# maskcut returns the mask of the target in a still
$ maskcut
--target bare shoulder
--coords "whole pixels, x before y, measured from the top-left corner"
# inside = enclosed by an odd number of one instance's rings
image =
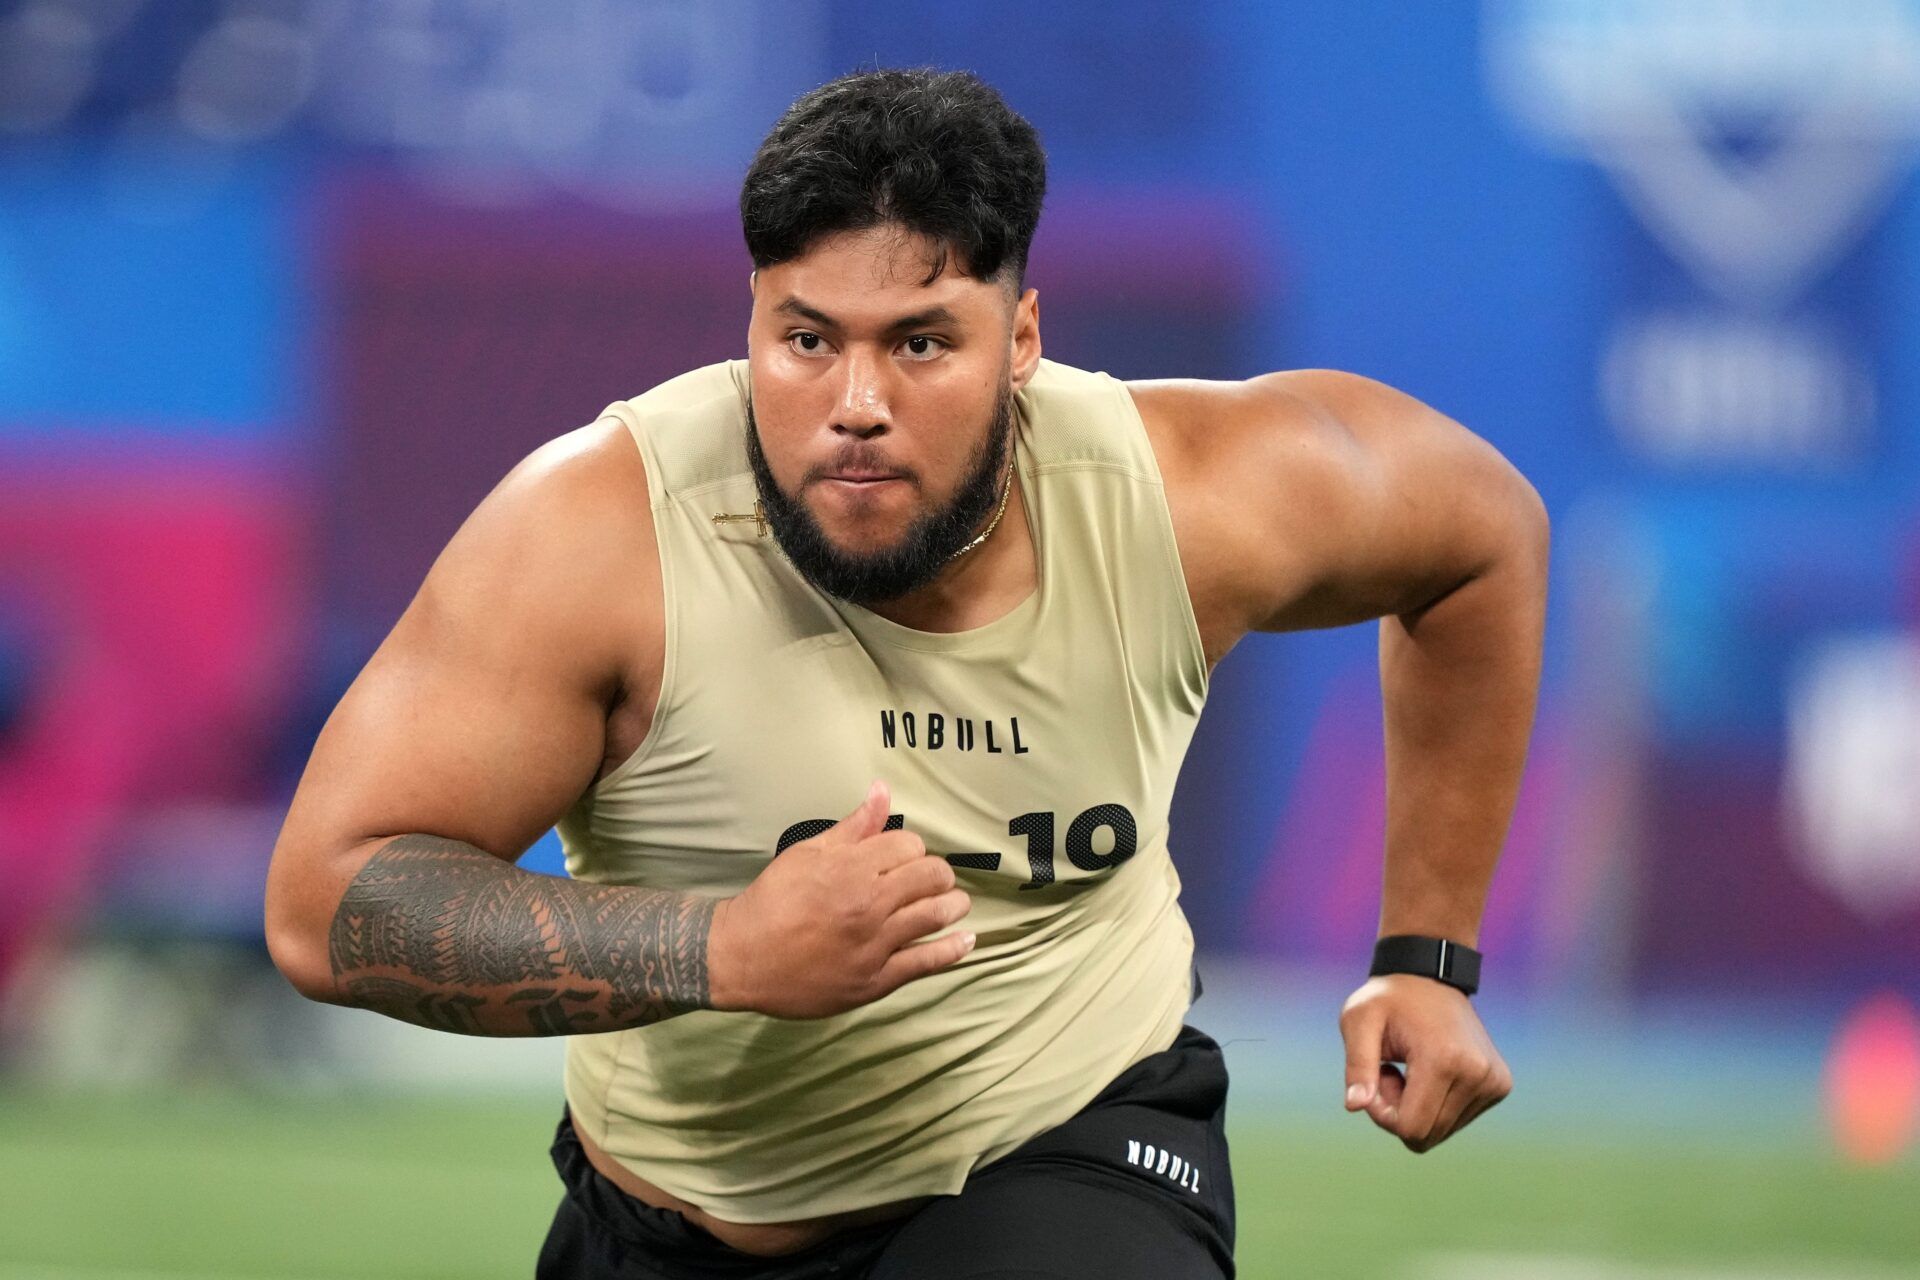
[[[607,752],[618,757],[644,737],[664,660],[665,641],[660,567],[644,462],[627,429],[615,419],[603,419],[555,437],[529,452],[478,505],[443,550],[409,612],[444,610],[467,621],[456,630],[490,652],[487,660],[544,667],[546,676],[586,689],[608,708]],[[496,618],[506,633],[487,637],[476,622]],[[440,640],[452,639],[448,628],[433,628]]]
[[[1209,663],[1217,662],[1254,624],[1265,608],[1265,584],[1278,585],[1304,571],[1310,554],[1295,537],[1260,537],[1255,531],[1285,509],[1305,528],[1312,523],[1316,486],[1335,482],[1341,452],[1348,446],[1336,409],[1366,412],[1400,394],[1372,380],[1331,370],[1298,370],[1265,374],[1246,380],[1160,379],[1128,382],[1160,468],[1189,592]]]
[[[604,418],[552,438],[531,451],[504,476],[488,499],[516,514],[522,531],[569,555],[597,543],[610,554],[652,546],[654,535],[645,463],[628,429],[616,419]]]
[[[1505,464],[1483,441],[1420,400],[1371,377],[1328,369],[1275,371],[1242,381],[1174,379],[1128,382],[1161,469],[1189,590],[1210,660],[1218,660],[1246,631],[1349,624],[1396,604],[1390,582],[1355,592],[1356,580],[1384,565],[1390,578],[1404,542],[1392,541],[1416,503],[1436,509],[1464,490],[1498,487],[1481,481]]]
[[[1349,442],[1351,424],[1434,413],[1428,406],[1389,385],[1361,375],[1328,369],[1274,371],[1244,380],[1163,379],[1126,382],[1138,406],[1165,478],[1170,485],[1208,479],[1269,461],[1308,461],[1316,451],[1341,451]]]
[[[503,606],[536,601],[563,608],[595,601],[602,610],[646,592],[646,581],[631,582],[632,590],[615,590],[635,564],[656,554],[644,464],[628,433],[617,421],[605,419],[555,437],[531,451],[503,477],[464,522],[433,569],[481,577]],[[570,626],[586,620],[576,615],[566,618]]]

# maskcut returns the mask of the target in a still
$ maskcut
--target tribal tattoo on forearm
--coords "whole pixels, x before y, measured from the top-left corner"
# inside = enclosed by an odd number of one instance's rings
[[[418,833],[396,837],[377,850],[345,891],[329,931],[329,961],[342,1001],[438,1030],[486,1036],[550,1035],[605,1031],[645,1024],[710,1005],[708,940],[717,898],[631,886],[596,885],[526,872],[467,843]]]

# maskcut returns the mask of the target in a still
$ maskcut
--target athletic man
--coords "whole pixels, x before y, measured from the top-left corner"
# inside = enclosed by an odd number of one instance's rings
[[[568,1189],[541,1257],[541,1276],[1232,1276],[1233,1210],[1219,1046],[1187,1025],[1193,951],[1166,842],[1170,795],[1215,663],[1244,634],[1379,620],[1390,807],[1380,934],[1431,939],[1468,958],[1516,793],[1536,698],[1548,525],[1532,487],[1485,442],[1413,399],[1355,375],[1295,370],[1236,382],[1124,382],[1043,359],[1037,294],[1022,282],[1044,188],[1044,158],[1033,129],[972,75],[875,70],[809,92],[778,121],[747,174],[741,210],[754,266],[748,357],[684,373],[532,452],[469,517],[322,731],[275,851],[266,909],[274,960],[306,995],[469,1035],[569,1034],[564,1111],[552,1153]],[[1342,1009],[1349,1107],[1424,1152],[1506,1095],[1512,1080],[1466,998],[1472,979],[1387,958]],[[557,822],[572,878],[527,874],[513,860]]]

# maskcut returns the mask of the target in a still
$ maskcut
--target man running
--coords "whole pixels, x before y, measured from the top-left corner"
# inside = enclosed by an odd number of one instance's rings
[[[1042,358],[1038,296],[1023,280],[1046,178],[1034,129],[971,74],[883,70],[846,76],[801,97],[774,126],[747,173],[740,207],[754,271],[746,356],[675,377],[532,452],[472,513],[322,730],[274,852],[265,913],[273,959],[303,994],[467,1035],[568,1035],[564,1110],[552,1152],[567,1189],[540,1258],[541,1276],[1231,1277],[1234,1219],[1219,1046],[1184,1022],[1196,980],[1166,829],[1172,789],[1216,664],[1243,634],[1379,620],[1389,788],[1381,951],[1341,1013],[1348,1107],[1423,1152],[1508,1094],[1512,1078],[1470,1005],[1479,917],[1518,789],[1535,702],[1545,599],[1548,520],[1533,488],[1487,444],[1438,412],[1369,379],[1325,371],[1272,372],[1243,382],[1123,381]],[[513,861],[557,823],[571,878],[535,876]]]

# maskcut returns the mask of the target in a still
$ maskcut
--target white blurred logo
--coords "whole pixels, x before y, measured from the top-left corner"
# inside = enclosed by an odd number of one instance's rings
[[[1920,134],[1920,14],[1901,0],[1719,0],[1711,5],[1623,0],[1487,0],[1486,56],[1494,94],[1521,123],[1550,147],[1596,161],[1650,235],[1711,295],[1696,307],[1623,322],[1604,360],[1602,392],[1615,424],[1644,453],[1667,460],[1838,462],[1857,450],[1876,398],[1863,365],[1831,327],[1778,317],[1857,245],[1907,169]]]
[[[137,102],[117,119],[117,147],[130,159],[156,154],[199,180],[182,201],[207,195],[229,175],[239,151],[308,128],[334,140],[390,151],[406,169],[451,199],[509,206],[565,191],[602,204],[653,211],[724,206],[737,199],[743,160],[791,98],[821,80],[827,16],[818,0],[390,0],[228,0],[220,6],[182,6],[162,20],[167,39],[156,42],[138,18],[146,0],[31,0],[0,16],[0,138],[58,130],[129,62],[162,84],[154,100]]]
[[[1797,670],[1789,686],[1785,805],[1788,831],[1809,875],[1864,917],[1883,920],[1920,903],[1920,636],[1894,633],[1827,639]]]

